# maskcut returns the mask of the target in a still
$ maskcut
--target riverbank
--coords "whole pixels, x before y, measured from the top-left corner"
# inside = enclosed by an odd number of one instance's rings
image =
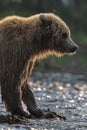
[[[85,75],[77,74],[79,75],[68,73],[52,73],[54,72],[46,73],[34,72],[31,77],[30,80],[30,85],[33,90],[37,101],[41,108],[50,108],[50,109],[58,114],[66,117],[66,121],[62,121],[59,119],[29,119],[26,123],[18,124],[11,124],[5,123],[0,124],[0,129],[3,130],[44,130],[67,130],[86,130],[87,128],[87,77],[86,79]],[[1,97],[0,99],[0,114],[6,114],[4,106],[1,102]]]

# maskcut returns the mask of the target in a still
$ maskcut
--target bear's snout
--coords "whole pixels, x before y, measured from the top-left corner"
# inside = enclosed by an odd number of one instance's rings
[[[79,47],[73,42],[71,38],[68,38],[66,41],[66,50],[68,53],[72,53],[76,52]]]

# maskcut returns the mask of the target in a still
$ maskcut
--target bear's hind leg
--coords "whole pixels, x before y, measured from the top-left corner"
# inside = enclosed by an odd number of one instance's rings
[[[38,118],[42,116],[43,114],[42,110],[38,107],[37,103],[36,103],[34,95],[29,85],[27,84],[29,83],[27,83],[23,85],[22,88],[22,99],[25,104],[26,105],[29,112],[33,115]]]

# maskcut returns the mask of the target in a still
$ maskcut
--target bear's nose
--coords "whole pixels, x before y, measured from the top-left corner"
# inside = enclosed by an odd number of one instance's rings
[[[71,52],[75,52],[79,47],[76,45],[71,47]]]

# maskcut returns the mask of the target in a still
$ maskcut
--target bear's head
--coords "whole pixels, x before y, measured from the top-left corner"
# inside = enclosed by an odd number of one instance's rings
[[[75,53],[78,48],[78,47],[72,40],[70,36],[70,32],[69,28],[62,19],[55,15],[50,13],[46,14],[41,14],[40,13],[39,18],[41,22],[41,27],[40,25],[41,31],[41,44],[43,48],[43,49],[47,49],[51,52],[49,53],[53,52],[53,53],[58,55],[67,54],[71,54]]]

